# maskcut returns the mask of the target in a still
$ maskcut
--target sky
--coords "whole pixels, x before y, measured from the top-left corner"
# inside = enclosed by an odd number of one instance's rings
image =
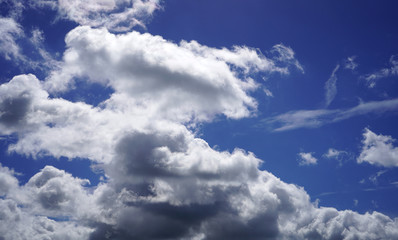
[[[190,239],[201,240],[224,239],[398,239],[398,87],[397,2],[364,0],[340,1],[183,0],[0,0],[0,239],[90,239]]]

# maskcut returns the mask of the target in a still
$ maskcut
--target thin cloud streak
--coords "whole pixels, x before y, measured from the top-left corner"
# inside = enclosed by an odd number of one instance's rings
[[[374,101],[363,103],[351,108],[345,109],[337,109],[329,110],[325,109],[307,110],[302,110],[292,111],[269,118],[263,120],[264,124],[272,127],[274,131],[284,131],[301,128],[317,128],[327,124],[333,123],[348,119],[357,116],[373,113],[380,114],[386,112],[390,112],[398,110],[398,98],[390,99],[391,100]]]
[[[340,67],[339,63],[334,69],[331,75],[325,84],[325,96],[326,106],[327,108],[334,99],[337,93],[337,89],[336,85],[337,79],[336,73]]]

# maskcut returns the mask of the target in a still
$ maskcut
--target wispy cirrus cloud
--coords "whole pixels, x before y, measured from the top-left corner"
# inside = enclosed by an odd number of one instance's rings
[[[355,61],[356,57],[357,56],[350,56],[352,57],[348,57],[343,61],[343,65],[345,69],[348,69],[353,71],[360,65]]]
[[[325,83],[325,87],[324,85],[325,91],[325,102],[327,108],[334,99],[337,93],[337,85],[336,87],[337,78],[336,73],[340,67],[339,63],[334,69],[332,72],[331,76],[329,78]]]
[[[383,68],[370,74],[362,75],[361,78],[366,80],[367,83],[369,88],[371,88],[375,87],[377,81],[380,79],[392,76],[397,76],[398,74],[398,55],[392,55],[389,60],[389,62],[390,66],[386,68]]]
[[[398,110],[398,99],[389,99],[391,100],[374,101],[361,103],[354,107],[345,109],[331,109],[303,110],[292,111],[272,117],[264,119],[262,122],[265,126],[271,127],[274,131],[283,131],[301,128],[317,128],[324,125],[345,120],[356,116],[368,114],[380,114],[386,112],[394,112]]]
[[[79,24],[94,27],[104,27],[111,31],[118,32],[125,32],[130,30],[137,25],[145,28],[145,23],[147,19],[151,17],[156,10],[161,9],[161,0],[100,0],[102,1],[92,0],[83,1],[77,0],[39,0],[30,2],[30,7],[41,8],[50,8],[56,10],[60,18],[65,18],[73,21]]]

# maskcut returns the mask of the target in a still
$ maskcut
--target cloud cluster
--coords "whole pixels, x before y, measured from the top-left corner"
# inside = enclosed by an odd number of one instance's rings
[[[232,50],[226,48],[218,49],[201,45],[195,41],[176,44],[157,36],[135,32],[119,35],[115,35],[104,29],[94,29],[87,27],[78,27],[70,32],[66,38],[67,50],[64,56],[64,63],[61,70],[53,73],[46,83],[46,88],[53,92],[64,91],[73,83],[73,79],[88,78],[90,82],[96,82],[112,88],[116,92],[106,104],[126,105],[124,99],[128,97],[135,107],[141,105],[141,111],[158,115],[153,117],[160,117],[185,122],[193,120],[204,121],[213,118],[216,114],[221,113],[231,118],[238,118],[249,116],[256,108],[257,104],[255,100],[249,96],[248,92],[257,88],[258,84],[249,75],[258,72],[273,73],[271,72],[286,73],[290,60],[284,63],[278,64],[251,48],[235,46]]]
[[[40,172],[33,176],[27,184],[23,186],[19,186],[13,171],[0,165],[0,194],[2,194],[0,200],[0,231],[1,239],[9,240],[14,239],[66,239],[70,240],[79,239],[89,239],[92,229],[75,221],[76,217],[70,215],[77,212],[76,208],[80,210],[84,206],[78,197],[82,190],[81,184],[83,180],[73,178],[71,175],[52,167],[46,167]],[[62,221],[51,220],[51,217],[61,217],[68,216],[72,217]]]
[[[311,203],[309,197],[303,189],[291,184],[286,184],[268,172],[258,170],[259,159],[238,149],[231,153],[214,151],[203,140],[187,136],[162,134],[158,133],[132,133],[122,139],[117,148],[119,153],[111,163],[104,167],[109,176],[109,180],[92,189],[84,187],[87,181],[73,177],[61,170],[48,166],[35,175],[23,186],[15,187],[15,182],[10,184],[14,188],[0,201],[0,211],[7,224],[0,227],[0,231],[4,239],[14,239],[30,237],[36,239],[109,239],[261,239],[267,238],[276,239],[359,239],[365,237],[369,239],[394,238],[398,236],[398,222],[376,212],[363,215],[350,211],[338,211],[332,208],[319,208]],[[9,178],[13,178],[11,170],[0,168]]]
[[[213,149],[202,139],[196,137],[184,125],[167,121],[150,124],[140,123],[140,116],[106,105],[101,108],[61,99],[51,98],[43,88],[44,84],[32,75],[21,75],[2,85],[1,90],[9,94],[1,99],[3,117],[1,121],[2,133],[18,132],[21,143],[17,143],[9,149],[22,153],[91,158],[105,173],[107,180],[89,188],[86,180],[79,179],[64,171],[48,166],[35,175],[24,185],[19,185],[11,169],[1,167],[0,177],[6,180],[2,186],[1,215],[7,222],[0,230],[5,239],[14,239],[30,237],[34,239],[102,239],[106,237],[111,239],[253,239],[276,238],[281,239],[330,239],[339,238],[352,239],[365,237],[373,239],[398,237],[398,222],[378,213],[361,215],[350,211],[338,211],[332,208],[320,208],[311,203],[309,196],[302,188],[283,182],[267,171],[259,170],[260,160],[250,153],[237,149],[232,152],[220,152]],[[17,121],[7,121],[12,117]],[[26,146],[32,146],[29,152]]]
[[[0,135],[16,134],[19,140],[9,146],[9,151],[36,157],[49,154],[54,157],[85,158],[92,162],[94,167],[103,171],[106,178],[96,186],[90,186],[87,180],[77,178],[62,170],[47,165],[24,185],[19,184],[12,169],[0,166],[0,235],[5,239],[254,239],[362,239],[393,239],[398,237],[398,221],[376,212],[363,214],[315,206],[303,188],[284,182],[265,170],[258,170],[262,161],[252,153],[237,148],[233,152],[215,150],[189,130],[187,124],[210,120],[220,113],[230,118],[249,117],[256,109],[256,102],[249,94],[259,85],[250,77],[252,73],[287,73],[288,66],[293,65],[300,69],[291,49],[280,45],[274,48],[280,53],[279,59],[271,59],[248,47],[214,49],[195,42],[172,43],[158,36],[134,32],[116,35],[104,29],[93,29],[87,26],[74,29],[66,37],[67,48],[60,70],[55,71],[43,82],[33,75],[19,75],[0,86]],[[109,98],[96,106],[55,97],[57,93],[72,91],[74,81],[95,82],[111,88],[113,92]],[[113,1],[100,1],[91,6],[105,11]],[[304,158],[314,162],[313,157],[303,154]]]
[[[398,167],[398,147],[394,147],[393,142],[396,140],[391,137],[392,136],[378,135],[367,128],[366,127],[363,134],[362,147],[360,155],[357,159],[358,163],[367,162],[371,164],[380,166],[389,167]]]

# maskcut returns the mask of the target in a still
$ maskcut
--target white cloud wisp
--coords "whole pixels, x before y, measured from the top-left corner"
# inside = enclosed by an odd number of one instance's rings
[[[263,123],[267,126],[271,126],[274,131],[284,131],[302,128],[317,128],[323,126],[323,125],[341,121],[357,116],[368,114],[379,114],[387,112],[394,112],[398,110],[398,99],[392,99],[388,100],[374,101],[361,103],[351,108],[345,109],[328,109],[306,110],[300,110],[292,111],[272,117],[263,120]]]

